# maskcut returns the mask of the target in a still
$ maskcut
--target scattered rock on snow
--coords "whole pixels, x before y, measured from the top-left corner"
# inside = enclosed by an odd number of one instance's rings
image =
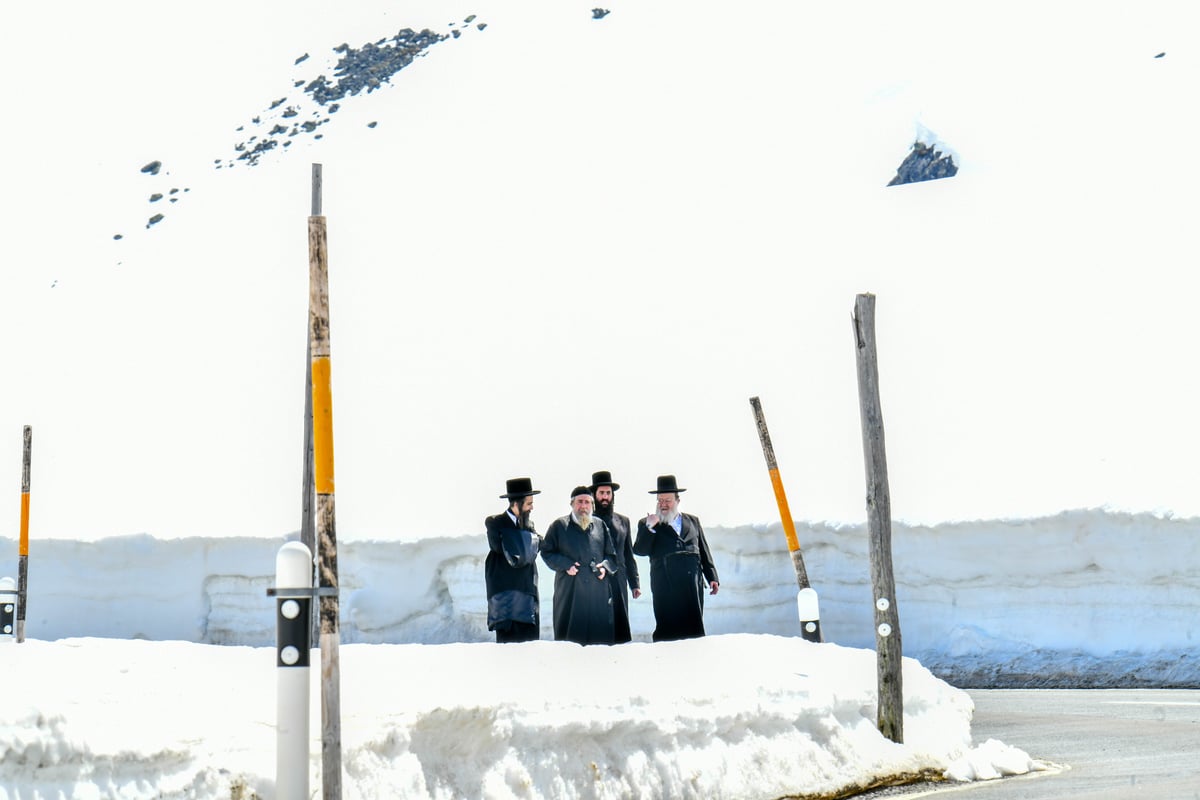
[[[951,155],[945,153],[935,144],[931,145],[919,140],[913,143],[911,151],[898,168],[896,176],[886,185],[893,186],[952,177],[957,174],[958,168]]]

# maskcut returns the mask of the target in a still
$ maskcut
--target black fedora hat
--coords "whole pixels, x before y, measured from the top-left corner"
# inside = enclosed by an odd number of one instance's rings
[[[539,494],[541,490],[534,490],[532,487],[532,480],[526,477],[524,478],[514,478],[506,481],[506,494],[500,495],[501,498],[516,499],[528,496]]]
[[[656,490],[649,491],[650,494],[671,493],[680,493],[686,491],[686,489],[677,487],[676,477],[673,475],[662,475],[657,477],[657,486]]]
[[[610,471],[597,471],[592,474],[591,483],[591,489],[594,491],[601,486],[610,486],[615,491],[620,488],[620,484],[613,482]]]

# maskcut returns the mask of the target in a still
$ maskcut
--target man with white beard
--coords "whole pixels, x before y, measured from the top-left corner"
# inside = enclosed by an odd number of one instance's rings
[[[614,602],[620,602],[624,611],[616,613],[616,643],[630,642],[632,638],[628,623],[630,589],[635,600],[641,596],[639,572],[632,548],[633,540],[629,517],[615,512],[615,493],[621,486],[614,481],[609,471],[597,471],[592,474],[591,488],[595,498],[595,515],[605,523],[611,534],[619,568],[616,576],[617,586],[614,592]]]
[[[700,521],[695,515],[681,513],[678,508],[679,494],[687,490],[678,487],[675,475],[658,476],[656,489],[648,493],[657,495],[656,510],[640,521],[633,552],[650,558],[651,589],[656,625],[652,640],[661,641],[701,637],[705,635],[703,620],[704,590],[707,582],[711,594],[716,596],[719,586],[718,577]]]
[[[617,616],[625,610],[613,601],[613,590],[616,585],[611,576],[617,571],[615,549],[605,523],[593,516],[594,502],[590,487],[578,486],[571,493],[571,513],[552,522],[541,545],[541,558],[555,573],[553,604],[554,639],[584,644],[615,644]]]

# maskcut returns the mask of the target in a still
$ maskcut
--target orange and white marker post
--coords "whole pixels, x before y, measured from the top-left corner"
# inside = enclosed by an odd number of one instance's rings
[[[25,636],[25,628],[28,585],[30,486],[32,431],[31,426],[24,426],[23,435],[24,440],[23,453],[21,512],[19,539],[19,556],[15,636],[18,643],[24,642]]]
[[[803,638],[810,641],[822,642],[816,591],[811,588],[794,524],[780,475],[759,397],[751,397],[750,399],[762,448],[768,469],[799,588],[797,602]]]
[[[321,166],[313,164],[313,213],[308,220],[310,267],[309,339],[311,360],[314,472],[316,499],[316,535],[318,551],[320,642],[322,669],[322,788],[324,800],[341,800],[341,776],[339,618],[337,555],[334,502],[333,418],[331,392],[331,360],[328,286],[328,259],[325,217],[320,214]]]

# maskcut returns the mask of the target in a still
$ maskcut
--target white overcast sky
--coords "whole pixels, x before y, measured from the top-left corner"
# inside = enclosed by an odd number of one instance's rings
[[[812,520],[861,521],[864,484],[850,317],[856,292],[876,292],[882,398],[895,517],[920,522],[1031,515],[1095,506],[1195,515],[1196,449],[1193,288],[1197,117],[1191,98],[1196,10],[1185,4],[934,4],[622,3],[597,22],[584,2],[402,2],[161,5],[142,0],[111,9],[83,3],[17,4],[0,12],[0,65],[9,79],[4,128],[7,283],[0,304],[9,333],[9,369],[0,401],[0,486],[10,486],[15,521],[22,425],[34,425],[33,535],[88,538],[117,533],[277,535],[298,528],[310,162],[323,163],[329,228],[338,528],[343,537],[409,538],[476,531],[509,477],[533,476],[543,508],[565,512],[570,488],[606,468],[625,486],[619,505],[638,514],[658,473],[678,474],[687,508],[711,524],[763,523],[777,517],[747,398],[761,396],[795,517]],[[382,91],[349,99],[322,132],[252,169],[213,170],[248,133],[235,130],[331,66],[334,46],[380,40],[407,26],[449,33],[452,23],[464,34],[435,46]],[[920,126],[962,156],[954,180],[885,189]],[[161,224],[146,231],[151,191],[182,190]],[[166,165],[154,179],[138,172],[152,158]]]

